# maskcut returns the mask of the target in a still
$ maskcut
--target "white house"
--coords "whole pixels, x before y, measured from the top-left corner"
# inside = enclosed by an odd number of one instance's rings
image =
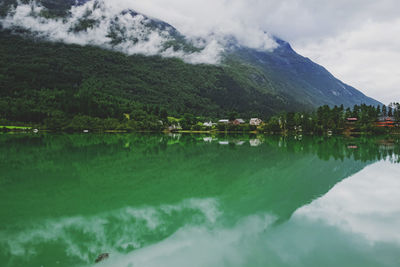
[[[227,124],[229,123],[229,120],[227,119],[222,119],[218,121],[218,123]]]
[[[261,125],[262,121],[261,119],[257,118],[251,118],[250,121],[250,125],[258,126]]]
[[[182,129],[182,128],[180,124],[178,122],[177,126],[176,124],[174,124],[170,126],[169,127],[169,131],[183,130]]]
[[[211,121],[207,122],[205,122],[204,121],[203,126],[209,127],[213,127],[211,126],[217,125]]]

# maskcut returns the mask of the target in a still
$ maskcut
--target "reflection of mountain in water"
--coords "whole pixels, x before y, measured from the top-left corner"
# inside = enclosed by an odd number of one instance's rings
[[[371,139],[313,138],[304,137],[300,140],[293,138],[274,137],[222,136],[206,137],[202,136],[124,135],[74,135],[18,136],[1,135],[0,140],[0,201],[1,205],[0,216],[3,226],[0,230],[0,236],[6,235],[8,240],[20,240],[19,244],[13,244],[13,248],[35,247],[44,246],[34,242],[40,240],[53,244],[68,239],[69,250],[85,251],[85,255],[76,256],[86,262],[97,253],[99,249],[126,252],[162,240],[187,224],[233,225],[240,219],[250,215],[268,213],[277,218],[278,222],[288,220],[294,211],[329,191],[336,183],[359,171],[372,162],[398,151],[396,144],[390,149],[382,149],[382,143]],[[97,240],[92,250],[78,245],[88,240]],[[39,237],[48,232],[48,239]],[[350,144],[358,149],[348,148]]]
[[[204,142],[201,136],[183,136],[179,138],[164,136],[124,135],[61,135],[35,137],[21,136],[3,136],[0,144],[1,156],[1,183],[9,186],[11,190],[27,190],[22,193],[26,196],[31,195],[32,203],[13,202],[16,211],[21,210],[25,216],[24,206],[37,204],[38,196],[51,196],[54,204],[68,207],[59,211],[61,215],[101,211],[120,208],[125,205],[155,205],[167,202],[178,202],[184,199],[196,197],[218,197],[235,202],[250,201],[256,194],[260,195],[256,199],[266,207],[264,202],[281,199],[286,203],[292,201],[293,209],[328,191],[335,183],[360,170],[368,163],[386,157],[391,151],[381,150],[374,140],[364,139],[348,140],[337,138],[304,138],[300,142],[293,138],[271,137],[261,137],[262,146],[251,147],[248,141],[255,137],[236,136],[231,137],[217,136],[214,143]],[[54,207],[43,207],[32,215],[54,215]],[[348,143],[358,143],[359,149],[347,149]],[[228,140],[229,146],[219,145],[218,140]],[[246,141],[246,145],[236,146],[237,140]],[[91,202],[89,206],[81,205],[82,202]],[[252,208],[259,202],[252,202]],[[105,195],[98,194],[104,191]]]

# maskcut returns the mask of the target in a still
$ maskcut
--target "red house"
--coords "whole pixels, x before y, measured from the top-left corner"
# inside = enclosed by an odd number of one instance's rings
[[[236,125],[244,124],[246,122],[242,119],[237,119],[233,121],[233,124]]]
[[[375,122],[375,126],[380,127],[394,127],[396,122],[394,118],[392,117],[380,117],[376,123]]]

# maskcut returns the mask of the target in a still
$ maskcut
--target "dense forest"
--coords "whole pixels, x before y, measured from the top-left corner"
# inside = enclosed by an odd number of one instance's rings
[[[169,154],[183,153],[185,151],[177,148],[184,146],[195,147],[203,151],[202,147],[218,146],[221,140],[228,141],[232,149],[241,147],[234,144],[238,141],[244,141],[249,145],[250,140],[259,140],[258,146],[262,152],[271,151],[289,152],[304,156],[312,154],[326,161],[332,159],[336,160],[353,159],[363,162],[377,161],[391,156],[395,160],[400,163],[400,140],[398,136],[379,136],[373,137],[362,136],[351,139],[339,136],[328,137],[324,136],[305,136],[301,139],[294,136],[242,134],[215,134],[211,143],[203,139],[211,135],[193,134],[172,135],[158,134],[114,134],[110,135],[98,134],[78,134],[36,135],[0,135],[0,150],[5,153],[0,153],[0,163],[3,167],[8,166],[20,166],[20,161],[16,161],[15,158],[22,158],[22,162],[32,164],[42,157],[50,160],[59,157],[63,149],[68,149],[72,154],[62,156],[61,162],[67,156],[73,161],[89,160],[99,157],[114,157],[120,151],[127,152],[134,151],[142,158],[149,156],[155,156],[165,151]],[[76,154],[81,150],[85,151],[85,159],[81,159]],[[25,149],[29,149],[29,153],[19,153]],[[57,165],[57,160],[51,162]],[[357,149],[348,148],[357,146]],[[255,153],[254,148],[250,153]]]
[[[377,106],[381,103],[364,95],[359,91],[337,79],[323,67],[296,53],[288,43],[274,36],[277,47],[272,50],[257,50],[242,45],[232,38],[224,47],[219,61],[213,64],[190,64],[183,58],[162,57],[162,49],[153,56],[137,54],[118,49],[121,45],[136,45],[139,40],[146,45],[150,34],[168,30],[169,35],[162,47],[180,51],[186,55],[204,49],[196,46],[169,23],[126,9],[107,18],[102,1],[90,2],[83,0],[48,0],[28,1],[4,0],[0,5],[0,126],[26,126],[56,131],[107,130],[118,130],[131,131],[146,130],[157,131],[164,130],[171,126],[175,129],[192,130],[210,130],[202,122],[225,118],[232,121],[236,118],[260,118],[264,121],[271,119],[262,130],[273,131],[291,131],[292,124],[300,125],[300,121],[291,122],[298,112],[312,113],[318,106],[327,105],[332,106],[343,104],[343,109],[363,104]],[[64,34],[82,41],[72,42],[59,38],[51,38],[51,34],[40,28],[33,28],[28,24],[19,24],[20,20],[12,15],[25,8],[32,10],[22,16],[36,21],[43,26],[62,21],[63,26],[57,24],[60,29],[69,24]],[[110,26],[102,34],[107,43],[81,42],[102,22],[109,22]],[[334,118],[335,123],[313,122],[313,127],[303,126],[313,132],[341,129],[342,125]],[[256,130],[254,126],[229,124],[210,127],[222,131],[243,131]],[[134,20],[140,20],[141,24],[129,29],[119,20],[125,15]],[[76,8],[86,9],[84,14],[75,14]],[[39,11],[34,11],[35,3],[39,4]],[[143,30],[148,36],[140,39]],[[121,33],[116,29],[125,28]]]
[[[388,127],[376,127],[376,122],[380,116],[393,117],[397,122],[400,118],[398,103],[387,106],[355,105],[352,109],[341,106],[330,107],[326,105],[319,108],[315,111],[311,108],[286,105],[278,95],[261,95],[260,91],[242,86],[249,83],[241,80],[241,67],[236,70],[231,67],[187,64],[178,59],[164,59],[160,57],[129,56],[95,47],[86,47],[29,40],[0,30],[0,126],[15,125],[30,126],[42,129],[61,131],[80,131],[84,129],[103,131],[108,130],[136,131],[140,130],[161,131],[172,125],[177,125],[183,130],[255,131],[272,132],[302,132],[323,133],[327,131],[338,133],[348,130],[363,132],[388,132]],[[202,125],[206,121],[216,121],[224,118],[232,121],[237,118],[248,119],[252,117],[261,118],[265,123],[257,127],[246,123],[242,125],[222,124],[211,127]],[[359,119],[349,127],[346,119],[350,117]]]
[[[167,59],[159,57],[149,57],[137,55],[129,56],[95,47],[46,42],[24,38],[6,31],[0,31],[0,119],[12,122],[48,125],[53,128],[65,127],[67,122],[85,117],[122,120],[124,114],[145,113],[149,116],[167,111],[169,115],[178,116],[187,113],[210,117],[223,117],[233,110],[246,117],[257,116],[266,117],[285,110],[303,110],[308,107],[297,105],[290,105],[286,102],[290,97],[258,90],[243,74],[247,67],[200,65],[188,64],[179,59]],[[146,121],[155,121],[150,116]]]
[[[376,122],[380,116],[389,116],[399,121],[399,104],[392,104],[390,106],[356,105],[351,109],[342,105],[331,108],[327,105],[315,109],[295,101],[291,96],[262,89],[255,80],[249,79],[250,73],[256,73],[254,67],[241,64],[231,59],[227,60],[230,64],[214,65],[194,65],[185,63],[180,59],[135,55],[131,56],[97,47],[48,42],[21,29],[0,30],[0,126],[29,126],[44,130],[63,131],[80,131],[84,130],[105,131],[156,131],[171,130],[170,125],[175,130],[208,131],[257,131],[279,133],[288,132],[323,133],[328,131],[339,133],[346,131],[365,132],[388,132],[388,127],[376,127]],[[203,125],[204,122],[228,119],[232,122],[237,118],[260,118],[265,122],[261,125],[239,124],[217,124],[211,127]],[[359,119],[350,125],[345,119],[350,117]]]
[[[352,108],[344,108],[344,106],[335,106],[332,108],[326,105],[320,107],[315,111],[310,113],[304,112],[290,112],[271,117],[263,126],[264,132],[294,132],[317,133],[324,133],[328,132],[335,133],[367,132],[374,133],[384,133],[388,132],[399,131],[400,113],[400,103],[392,103],[387,106],[356,105]]]

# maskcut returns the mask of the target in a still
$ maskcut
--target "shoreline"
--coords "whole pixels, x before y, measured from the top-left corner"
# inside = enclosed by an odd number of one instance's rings
[[[371,136],[394,135],[400,135],[400,131],[398,132],[377,133],[369,132],[347,132],[335,133],[331,134],[327,132],[322,133],[306,132],[273,132],[251,131],[221,131],[217,130],[197,131],[186,130],[172,131],[159,131],[143,130],[139,131],[119,130],[99,130],[79,131],[63,131],[45,130],[35,129],[32,127],[25,127],[20,126],[16,127],[0,127],[0,134],[14,134],[18,133],[23,134],[41,134],[45,133],[56,134],[147,134],[145,133],[152,134],[206,134],[210,135],[217,134],[238,134],[261,135],[270,135],[293,136],[337,136],[343,136],[347,137],[358,136]]]

